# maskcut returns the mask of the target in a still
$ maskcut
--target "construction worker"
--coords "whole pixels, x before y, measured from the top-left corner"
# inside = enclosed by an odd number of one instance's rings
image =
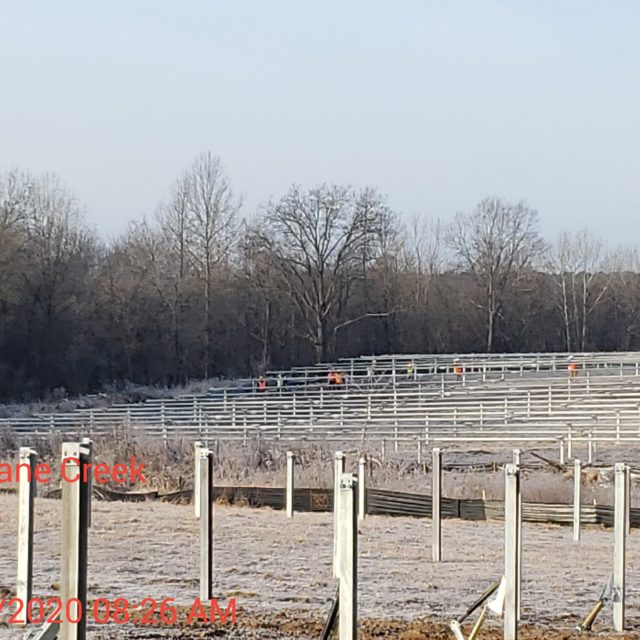
[[[258,380],[257,387],[259,392],[260,391],[265,391],[267,387],[267,381],[265,377],[261,376]]]
[[[342,372],[338,371],[334,373],[335,377],[335,384],[338,385],[343,385],[345,382],[345,378]]]
[[[406,372],[408,377],[414,377],[415,370],[415,366],[413,361],[412,361],[407,364],[407,367]]]
[[[464,372],[464,367],[460,366],[461,365],[456,365],[454,368],[454,375],[455,373],[457,379],[460,380],[462,379]]]
[[[574,378],[577,377],[578,373],[578,365],[576,362],[572,362],[568,364],[568,369],[570,378]]]
[[[333,385],[337,384],[337,379],[336,381],[337,373],[333,371],[330,371],[328,375],[328,383],[329,385]]]
[[[282,374],[280,372],[277,377],[276,383],[278,390],[281,390],[283,388],[284,384],[284,378]]]

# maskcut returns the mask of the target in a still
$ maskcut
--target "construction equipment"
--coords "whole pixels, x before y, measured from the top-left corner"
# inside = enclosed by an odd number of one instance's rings
[[[493,611],[494,609],[493,602],[484,606],[468,638],[465,638],[462,632],[461,625],[466,619],[489,599],[500,587],[504,580],[502,579],[493,584],[480,595],[460,616],[449,623],[450,628],[457,640],[475,640],[485,618],[489,607]]]
[[[576,630],[583,632],[591,631],[593,625],[598,615],[608,601],[610,601],[612,597],[612,591],[613,575],[611,575],[604,587],[597,602],[581,624],[576,627]]]

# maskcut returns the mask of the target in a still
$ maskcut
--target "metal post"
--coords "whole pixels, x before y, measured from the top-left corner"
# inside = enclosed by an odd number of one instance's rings
[[[626,532],[628,536],[631,532],[631,470],[629,464],[626,467],[625,482],[626,480]]]
[[[588,463],[589,465],[593,464],[593,435],[591,431],[588,435]]]
[[[340,533],[338,524],[338,496],[341,476],[345,470],[345,455],[340,451],[336,451],[334,458],[334,489],[333,496],[334,502],[333,506],[334,518],[333,570],[334,577],[338,577],[339,557],[339,535]]]
[[[573,456],[572,453],[572,436],[573,428],[571,424],[567,425],[569,426],[567,437],[567,460],[571,460]]]
[[[625,614],[625,571],[626,537],[626,464],[617,462],[614,467],[615,473],[615,502],[614,525],[614,560],[612,593],[613,605],[613,625],[616,632],[624,632]]]
[[[357,481],[355,475],[342,473],[339,481],[338,516],[340,546],[338,572],[339,582],[339,640],[356,640],[357,636],[357,546],[358,530],[356,512],[356,501]]]
[[[580,539],[581,515],[581,461],[578,459],[574,459],[574,480],[573,503],[573,540],[577,543]]]
[[[92,504],[91,499],[93,495],[93,473],[88,473],[88,497],[87,527],[91,528],[92,524],[92,510],[91,506]],[[93,445],[92,441],[88,436],[81,439],[81,445],[87,452],[87,462],[93,466]]]
[[[517,466],[513,464],[506,464],[505,469],[505,545],[504,549],[505,559],[505,576],[506,588],[504,608],[504,640],[517,640],[518,634],[518,607],[520,578],[518,571],[518,549],[519,545],[518,536],[519,505],[520,495],[520,472]]]
[[[517,551],[518,555],[518,576],[521,576],[522,564],[522,496],[520,491],[518,494],[518,509],[517,532],[518,547]],[[517,466],[519,473],[521,470],[521,449],[513,449],[513,463]],[[520,622],[521,616],[520,588],[518,584],[517,597],[517,618]]]
[[[202,601],[210,599],[213,595],[213,571],[214,567],[213,556],[213,502],[212,498],[213,478],[213,452],[206,448],[199,448],[199,463],[198,468],[200,479],[199,483],[200,513],[200,597]]]
[[[29,447],[21,447],[19,451],[18,506],[18,545],[17,580],[16,597],[26,606],[32,595],[33,561],[34,500],[36,495],[36,483],[35,473],[37,458],[37,453]],[[21,616],[26,625],[27,616]]]
[[[365,520],[366,515],[366,457],[360,457],[358,463],[358,519],[360,522]]]
[[[288,518],[292,518],[294,513],[294,474],[295,454],[289,450],[287,453],[287,466],[286,489],[286,513]]]
[[[64,475],[62,481],[62,528],[61,597],[64,613],[60,627],[60,640],[82,640],[86,639],[87,601],[88,520],[88,514],[90,502],[89,483],[83,479],[91,472],[88,466],[89,451],[78,443],[66,443],[62,447],[62,463],[64,467]]]
[[[441,506],[442,465],[441,467],[442,456],[440,448],[434,448],[432,451],[432,531],[433,538],[432,545],[432,562],[441,562],[442,558]]]
[[[560,437],[560,458],[559,462],[561,466],[565,464],[565,456],[564,441],[564,437]]]
[[[198,441],[195,443],[194,458],[194,497],[193,495],[195,517],[197,520],[200,516],[200,452],[204,447],[202,442]]]

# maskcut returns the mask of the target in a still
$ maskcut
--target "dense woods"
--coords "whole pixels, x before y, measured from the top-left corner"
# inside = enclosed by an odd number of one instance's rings
[[[570,230],[546,242],[540,235],[537,212],[523,202],[506,202],[496,197],[486,198],[471,211],[454,213],[449,224],[425,218],[410,220],[393,210],[378,189],[333,185],[296,186],[254,212],[244,210],[220,159],[204,153],[171,186],[164,200],[147,219],[135,223],[115,241],[106,244],[85,222],[83,207],[55,176],[10,171],[0,175],[0,399],[34,399],[56,390],[79,394],[126,382],[172,386],[198,377],[256,375],[266,370],[348,355],[397,352],[629,350],[640,348],[640,257],[635,247],[608,248],[586,229]]]

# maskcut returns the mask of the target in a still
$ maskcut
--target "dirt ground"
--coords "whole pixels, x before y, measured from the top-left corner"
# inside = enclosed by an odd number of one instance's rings
[[[330,513],[298,514],[289,522],[282,511],[217,506],[215,514],[215,592],[222,605],[235,596],[238,607],[237,624],[234,628],[121,626],[90,624],[89,638],[205,638],[212,637],[277,639],[318,638],[335,589],[331,565],[333,527]],[[499,522],[469,522],[447,519],[443,526],[444,563],[430,562],[431,526],[426,519],[370,517],[361,526],[359,562],[361,638],[399,638],[403,640],[453,638],[445,623],[462,612],[485,588],[502,574],[503,525]],[[138,503],[94,502],[93,523],[90,536],[89,599],[123,597],[138,604],[143,598],[172,599],[189,607],[198,593],[198,526],[191,507],[154,502]],[[611,572],[613,531],[594,527],[584,531],[581,543],[572,543],[570,528],[525,524],[523,570],[523,638],[567,638],[577,636],[571,631],[592,606]],[[37,499],[36,511],[34,591],[37,596],[56,595],[59,582],[61,501]],[[14,589],[17,500],[14,495],[0,494],[0,597]],[[634,531],[628,540],[627,561],[628,588],[627,597],[628,629],[639,631],[622,637],[640,638],[640,588],[635,578],[640,572],[640,532]],[[600,638],[619,637],[609,633],[612,608],[608,605],[595,628]],[[0,626],[0,638],[22,638],[24,632],[6,624]],[[484,629],[479,638],[500,638],[499,621],[493,620],[494,629]]]

